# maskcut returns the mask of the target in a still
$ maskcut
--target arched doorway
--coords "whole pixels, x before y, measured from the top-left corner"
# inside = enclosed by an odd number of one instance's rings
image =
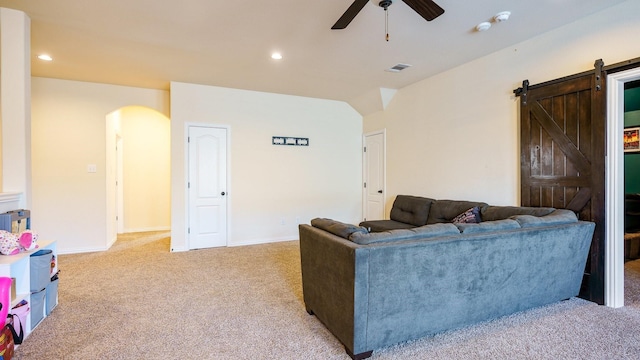
[[[107,231],[110,245],[114,243],[118,233],[170,230],[170,123],[167,117],[153,109],[141,106],[126,106],[106,115],[107,137],[106,141],[107,215]]]

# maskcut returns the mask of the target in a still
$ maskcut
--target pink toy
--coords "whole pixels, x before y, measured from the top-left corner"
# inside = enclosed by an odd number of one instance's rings
[[[34,232],[30,230],[26,230],[21,233],[19,237],[19,241],[18,241],[21,248],[21,250],[26,251],[37,249],[38,247],[37,243],[38,237],[37,233]]]
[[[4,230],[0,230],[0,253],[4,255],[15,255],[23,251],[29,251],[38,248],[37,242],[38,236],[34,231],[26,230],[19,234],[14,234]]]
[[[7,319],[8,311],[10,307],[10,291],[12,282],[11,278],[7,277],[0,277],[0,306],[1,304],[0,313],[0,319]],[[4,323],[1,324],[4,326]]]

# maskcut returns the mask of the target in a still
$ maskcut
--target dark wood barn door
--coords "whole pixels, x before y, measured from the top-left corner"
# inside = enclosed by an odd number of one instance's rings
[[[596,70],[532,86],[525,80],[523,87],[515,91],[521,101],[521,205],[526,206],[540,206],[570,209],[577,213],[580,219],[596,222],[596,228],[587,262],[580,297],[604,305],[605,176],[606,104],[605,78],[602,73],[602,61],[597,61]]]

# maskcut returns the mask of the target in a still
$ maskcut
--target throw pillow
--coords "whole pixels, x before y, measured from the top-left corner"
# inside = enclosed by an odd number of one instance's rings
[[[469,209],[457,216],[452,220],[452,223],[480,223],[481,219],[479,207],[476,206]]]

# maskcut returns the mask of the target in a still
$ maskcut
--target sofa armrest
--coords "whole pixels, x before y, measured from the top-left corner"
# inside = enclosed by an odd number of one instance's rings
[[[366,343],[366,328],[369,280],[368,257],[368,249],[345,239],[309,225],[299,225],[301,263],[303,290],[303,296],[307,312],[314,314],[354,355],[370,350],[362,348]]]

